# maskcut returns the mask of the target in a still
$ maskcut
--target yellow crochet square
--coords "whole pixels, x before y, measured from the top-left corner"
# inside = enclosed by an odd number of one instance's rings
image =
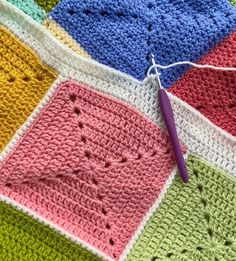
[[[38,104],[57,77],[56,73],[49,67],[43,64],[34,52],[18,39],[4,27],[0,25],[0,152],[11,139],[17,130],[26,120]]]

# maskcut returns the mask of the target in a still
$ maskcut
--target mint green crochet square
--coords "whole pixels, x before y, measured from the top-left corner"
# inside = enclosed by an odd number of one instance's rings
[[[9,2],[16,6],[16,7],[20,9],[28,15],[30,16],[36,21],[40,23],[44,20],[46,16],[46,12],[33,0],[6,0]]]
[[[168,190],[166,196],[145,227],[142,233],[128,257],[129,261],[196,261],[231,261],[236,260],[236,183],[234,179],[230,177],[204,162],[194,157],[189,157],[187,163],[190,179],[189,183],[186,186],[177,175],[171,186]]]

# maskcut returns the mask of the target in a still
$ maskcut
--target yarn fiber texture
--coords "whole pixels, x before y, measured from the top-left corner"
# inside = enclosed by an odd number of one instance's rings
[[[205,69],[201,70],[194,68],[192,68],[178,81],[170,88],[171,92],[198,110],[214,123],[218,126],[235,136],[236,136],[236,82],[236,72],[227,72]],[[200,64],[212,64],[227,67],[235,67],[236,63],[236,32],[234,32],[206,56],[199,61]]]
[[[118,258],[141,219],[162,189],[174,167],[174,160],[170,143],[166,134],[158,128],[127,107],[73,82],[66,82],[60,86],[49,104],[44,109],[32,127],[20,141],[18,145],[1,167],[1,184],[5,185],[0,191],[7,196],[14,199],[30,208],[88,242],[112,257]]]
[[[212,0],[162,1],[137,0],[133,1],[119,1],[106,0],[90,1],[62,0],[58,4],[49,15],[68,32],[92,57],[100,62],[127,73],[142,81],[145,78],[147,69],[150,65],[150,57],[151,53],[155,55],[157,61],[161,64],[167,64],[178,61],[185,60],[195,61],[205,54],[215,45],[231,33],[236,27],[236,11],[228,2],[223,0],[217,1]],[[163,86],[167,88],[181,76],[185,72],[188,67],[179,67],[163,71],[161,77]]]
[[[52,9],[60,0],[16,0],[6,0],[9,2],[15,5],[16,6],[28,15],[30,16],[36,21],[41,23],[47,16],[47,12],[48,14]]]
[[[28,261],[34,261],[43,260],[47,261],[52,260],[62,260],[69,261],[73,260],[84,261],[97,261],[101,260],[87,251],[63,237],[54,231],[34,220],[28,216],[16,210],[4,202],[0,202],[0,243],[1,249],[0,256],[0,260],[9,261],[13,260]]]
[[[26,17],[13,12],[11,6],[10,11],[4,7],[0,10],[1,14],[0,19],[1,23],[8,27],[23,41],[36,50],[45,62],[56,70],[60,74],[58,82],[69,77],[95,89],[125,102],[140,111],[159,126],[164,127],[161,117],[156,95],[157,89],[156,83],[148,80],[147,82],[138,82],[107,68],[80,58],[68,53],[68,51],[52,39],[48,33],[41,31],[40,27],[35,24],[33,26],[27,22]],[[169,94],[175,116],[175,120],[178,133],[180,139],[190,152],[214,164],[228,173],[235,176],[236,170],[236,162],[233,156],[235,149],[234,141],[222,132],[214,128],[203,116],[176,97]],[[51,90],[55,89],[57,85],[53,85]],[[48,99],[48,94],[44,101]],[[15,22],[16,18],[17,24]]]
[[[85,57],[89,59],[90,55],[84,51],[68,33],[62,28],[53,21],[49,19],[46,19],[43,23],[43,24],[47,29],[50,32],[57,38],[71,49],[80,55]]]
[[[40,1],[36,2],[35,0],[27,0],[23,1],[19,0],[6,0],[11,3],[17,7],[25,13],[30,16],[37,22],[44,25],[47,30],[51,33],[63,43],[76,52],[80,55],[89,58],[90,56],[69,34],[54,21],[48,18],[48,16],[47,12],[49,12],[58,1]]]
[[[46,12],[41,8],[40,7],[34,0],[23,0],[25,1],[19,0],[8,0],[8,1],[16,6],[28,15],[30,16],[35,20],[40,23],[46,18]]]
[[[5,28],[0,25],[0,53],[1,57],[0,62],[0,101],[1,99],[0,108],[0,152],[13,136],[17,130],[26,120],[35,108],[36,106],[43,97],[57,76],[53,70],[41,62],[37,55]]]
[[[179,71],[167,94],[172,106],[181,147],[187,166],[190,179],[188,184],[183,184],[178,172],[169,137],[164,124],[156,96],[158,88],[153,75],[142,81],[79,55],[89,56],[63,26],[50,16],[37,23],[28,15],[5,0],[0,0],[0,184],[0,261],[56,260],[159,261],[232,261],[236,259],[236,143],[234,123],[235,115],[235,80],[233,73],[191,69],[183,74]],[[179,38],[179,32],[183,33],[181,40],[186,48],[192,40],[193,47],[189,47],[189,57],[194,53],[198,62],[226,66],[235,66],[235,34],[234,21],[235,9],[226,1],[165,1],[161,0],[156,2],[106,1],[62,1],[56,7],[52,1],[44,1],[45,6],[60,17],[69,9],[60,10],[63,6],[80,7],[70,14],[72,26],[78,21],[93,22],[99,25],[84,34],[92,41],[97,41],[96,49],[106,50],[105,56],[115,57],[109,49],[113,40],[116,44],[116,61],[121,59],[123,65],[129,63],[126,46],[132,52],[136,47],[131,41],[123,48],[119,41],[125,41],[124,29],[133,21],[131,32],[141,30],[152,21],[156,21],[150,29],[150,40],[156,39],[152,34],[161,28],[160,41],[169,32]],[[97,32],[107,24],[111,34],[116,30],[116,35],[103,46],[107,31]],[[170,56],[174,59],[184,50],[178,50],[178,41],[174,38]],[[191,23],[193,31],[184,30],[186,23],[183,17],[187,18],[187,26]],[[90,28],[88,24],[80,27],[78,22],[76,31]],[[140,46],[146,46],[146,30]],[[175,31],[172,22],[176,20],[178,24]],[[165,20],[161,27],[156,23]],[[105,6],[103,16],[99,11]],[[194,29],[197,35],[205,38],[197,39]],[[166,19],[171,21],[168,26]]]
[[[176,177],[173,183],[169,189],[165,198],[145,227],[142,233],[127,260],[150,260],[154,261],[163,260],[173,260],[178,261],[187,260],[191,261],[208,260],[234,260],[236,256],[235,254],[236,244],[235,230],[236,226],[236,211],[235,207],[236,201],[236,185],[235,181],[225,175],[225,174],[194,157],[187,158],[187,165],[190,178],[188,186],[184,185],[179,177]]]
[[[46,12],[50,12],[53,8],[60,0],[36,0],[36,1]]]

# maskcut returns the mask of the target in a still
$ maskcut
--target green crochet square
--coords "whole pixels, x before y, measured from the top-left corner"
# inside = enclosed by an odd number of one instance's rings
[[[101,260],[86,250],[66,239],[55,231],[46,226],[45,226],[3,202],[0,202],[0,261],[11,261],[15,260],[24,261],[39,261],[37,260],[50,261],[60,260],[69,261],[96,261]]]
[[[58,4],[60,0],[36,0],[36,1],[46,12],[50,12],[52,10],[54,6]]]
[[[236,7],[236,0],[230,0],[231,4]]]
[[[235,180],[209,165],[205,162],[193,157],[189,157],[187,163],[190,179],[188,184],[184,185],[178,175],[167,192],[166,196],[145,227],[140,237],[137,241],[128,258],[129,261],[157,261],[161,260],[170,261],[231,261],[236,260],[236,184]]]

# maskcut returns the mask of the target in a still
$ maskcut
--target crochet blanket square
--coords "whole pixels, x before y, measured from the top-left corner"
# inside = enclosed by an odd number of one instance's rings
[[[181,179],[171,141],[161,112],[157,95],[159,88],[154,74],[146,75],[151,65],[151,55],[155,55],[157,62],[164,65],[184,60],[223,67],[236,67],[236,1],[216,0],[136,0],[132,1],[90,0],[85,1],[65,0],[0,0],[0,261],[36,261],[40,260],[93,261],[105,260],[112,261],[236,261],[236,72],[178,66],[160,70],[160,78],[172,106],[178,138],[190,180],[185,185]]]

